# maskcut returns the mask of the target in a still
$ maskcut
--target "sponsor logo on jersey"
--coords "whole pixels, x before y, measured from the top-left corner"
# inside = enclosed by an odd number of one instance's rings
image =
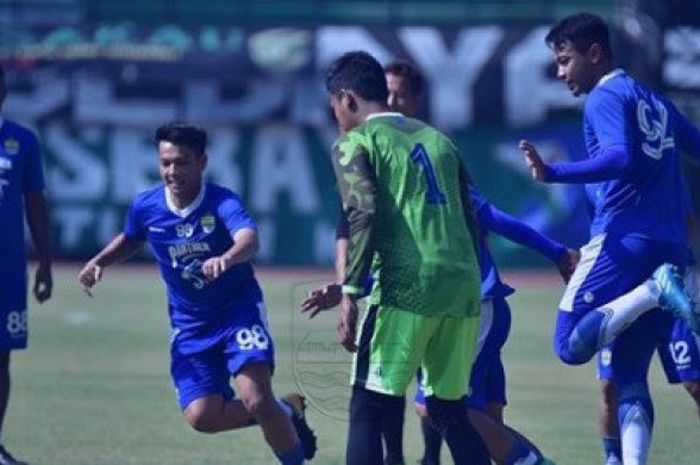
[[[165,229],[160,227],[154,226],[149,226],[148,229],[151,232],[164,233],[165,231]]]
[[[200,221],[201,226],[204,233],[208,234],[214,231],[216,226],[216,222],[214,216],[208,213],[203,215]]]
[[[4,148],[7,153],[11,155],[15,155],[19,152],[20,148],[20,144],[18,140],[14,138],[9,138],[4,141]]]
[[[187,261],[194,257],[200,257],[206,254],[210,254],[211,249],[208,243],[204,242],[194,242],[190,243],[184,243],[168,247],[168,251],[173,267],[177,267],[178,260],[183,261]]]
[[[8,158],[2,157],[0,157],[0,170],[8,170],[12,168],[13,164],[12,160]]]

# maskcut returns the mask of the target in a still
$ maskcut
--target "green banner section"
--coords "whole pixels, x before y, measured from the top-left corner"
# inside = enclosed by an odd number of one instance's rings
[[[262,248],[258,259],[263,263],[293,265],[315,265],[332,263],[334,256],[335,227],[339,206],[328,150],[335,136],[335,128],[328,126],[316,127],[302,126],[281,122],[237,128],[210,128],[208,178],[239,193],[259,223]],[[156,153],[152,140],[152,130],[126,127],[103,128],[73,127],[58,123],[50,123],[38,129],[45,148],[47,187],[54,227],[54,240],[58,257],[83,259],[91,255],[121,229],[129,203],[136,193],[159,182]],[[454,133],[478,188],[499,207],[522,218],[535,227],[569,239],[584,238],[586,218],[578,215],[583,201],[579,188],[535,185],[525,170],[516,144],[520,134],[495,128]],[[528,132],[542,145],[544,154],[551,158],[569,158],[568,150],[576,147],[577,124],[572,124]],[[533,257],[513,249],[507,242],[494,240],[493,245],[509,264],[529,263]]]

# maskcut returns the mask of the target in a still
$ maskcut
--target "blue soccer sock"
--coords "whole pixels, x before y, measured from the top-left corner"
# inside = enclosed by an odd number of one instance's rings
[[[606,458],[606,464],[612,464],[616,463],[622,465],[622,453],[621,440],[619,436],[617,437],[607,436],[602,438],[603,446],[604,453]]]
[[[622,462],[626,465],[643,465],[647,463],[651,440],[654,418],[654,411],[649,392],[648,387],[644,382],[619,387],[619,402],[618,415],[620,426],[622,457]]]
[[[469,420],[465,402],[461,400],[451,401],[439,399],[429,395],[426,399],[426,405],[431,419],[450,449],[451,454],[455,465],[490,465],[491,460],[485,445],[483,441]]]
[[[301,444],[298,440],[297,442],[292,450],[288,452],[282,453],[274,452],[282,465],[302,465],[304,462],[304,451]]]
[[[429,418],[421,418],[421,427],[424,443],[424,454],[420,465],[440,465],[440,455],[442,442],[442,438],[439,432],[432,423]]]
[[[383,465],[382,434],[382,424],[386,419],[382,417],[386,414],[383,408],[387,395],[370,391],[365,388],[354,386],[350,402],[350,420],[346,450],[346,465]]]

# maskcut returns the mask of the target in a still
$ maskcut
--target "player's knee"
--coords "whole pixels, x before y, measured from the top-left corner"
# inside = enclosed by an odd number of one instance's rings
[[[571,350],[571,346],[568,342],[564,344],[559,344],[555,345],[555,352],[560,360],[564,363],[568,365],[580,365],[584,364],[589,361],[592,355],[585,354],[575,350]]]
[[[684,386],[686,390],[694,400],[700,410],[700,381],[690,381],[688,382],[684,382]]]
[[[265,395],[265,393],[257,392],[250,392],[241,396],[241,400],[245,408],[249,413],[252,416],[260,423],[265,423],[266,419],[274,415],[279,407],[274,398],[270,395]]]
[[[184,413],[185,418],[188,424],[196,431],[204,433],[215,433],[219,431],[217,419],[212,410],[205,403],[193,403],[188,406]]]

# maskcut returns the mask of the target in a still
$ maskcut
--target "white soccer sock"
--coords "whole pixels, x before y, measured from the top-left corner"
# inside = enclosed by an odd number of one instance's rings
[[[539,457],[536,456],[533,452],[529,452],[529,454],[525,457],[520,459],[513,464],[514,465],[534,465],[539,461]]]
[[[651,430],[649,418],[647,414],[639,403],[631,407],[623,419],[621,419],[621,436],[623,461],[624,465],[646,465],[651,443]]]
[[[608,344],[640,316],[644,313],[658,306],[658,299],[660,292],[657,285],[653,280],[649,279],[629,292],[606,304],[599,307],[599,310],[610,314],[609,320],[603,328],[602,339],[602,344]]]

